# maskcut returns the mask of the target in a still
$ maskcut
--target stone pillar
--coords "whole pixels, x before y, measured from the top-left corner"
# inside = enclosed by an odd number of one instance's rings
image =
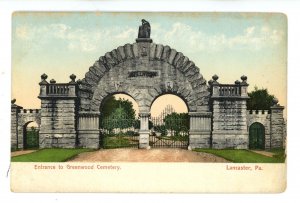
[[[46,97],[47,95],[47,85],[49,84],[46,80],[48,77],[45,73],[41,75],[41,79],[43,80],[39,83],[40,87],[40,92],[39,96],[42,97]]]
[[[19,117],[20,117],[18,113],[18,120],[17,129],[18,139],[17,137],[18,141],[18,149],[24,149],[25,145],[24,147],[24,138],[25,140],[24,133],[24,127],[22,122],[21,122]]]
[[[18,113],[20,109],[22,109],[23,108],[15,104],[16,100],[14,98],[11,102],[11,149],[16,150],[14,149],[18,149]]]
[[[146,149],[150,149],[149,142],[149,133],[150,135],[149,126],[149,120],[150,114],[149,112],[145,112],[143,113],[139,113],[140,121],[139,139],[139,148]]]
[[[100,137],[99,122],[100,112],[79,112],[78,121],[78,146],[85,148],[98,149],[100,148]]]
[[[212,76],[213,81],[212,79],[210,82],[212,89],[212,97],[219,97],[220,93],[219,88],[219,83],[217,81],[219,77],[215,74],[215,75]]]
[[[239,81],[236,81],[235,83],[236,85],[240,85],[241,90],[240,95],[240,97],[244,99],[248,99],[249,97],[248,98],[248,93],[247,89],[248,91],[248,86],[249,86],[247,82],[247,76],[244,75],[242,76],[241,77],[242,82],[240,84]]]
[[[248,97],[247,90],[248,85],[246,76],[241,76],[242,82],[236,81],[235,80],[235,84],[220,84],[217,82],[218,76],[214,75],[213,78],[214,82],[211,82],[212,88],[212,95],[211,99],[213,115],[212,136],[212,148],[221,149],[227,148],[242,149],[248,149],[249,136],[247,130],[247,101]]]
[[[283,113],[284,107],[279,105],[277,99],[274,99],[274,104],[271,108],[271,133],[270,144],[271,148],[285,148],[284,143],[284,139],[285,139],[284,135],[285,129],[285,124],[283,116]]]
[[[189,140],[189,144],[188,149],[190,150],[196,148],[210,148],[211,138],[211,113],[209,112],[189,112],[190,120],[190,127]]]
[[[247,149],[249,140],[248,138],[247,125],[247,113],[246,100],[213,100],[213,120],[212,143],[212,148],[221,149],[228,148],[243,149]]]
[[[39,136],[39,144],[40,148],[50,148],[54,147],[63,148],[76,148],[76,139],[77,135],[76,130],[77,99],[76,92],[76,87],[77,85],[75,81],[76,75],[70,75],[71,81],[68,83],[61,83],[57,84],[53,78],[50,82],[50,85],[46,80],[48,75],[44,74],[41,77],[42,81],[40,83],[40,93],[39,97],[41,100],[41,122]]]

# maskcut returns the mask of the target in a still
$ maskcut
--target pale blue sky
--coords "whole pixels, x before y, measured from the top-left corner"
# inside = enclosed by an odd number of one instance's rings
[[[40,76],[43,72],[49,75],[49,79],[53,78],[60,82],[68,82],[70,74],[74,73],[79,78],[83,78],[89,67],[101,56],[119,46],[128,43],[134,43],[138,33],[138,27],[142,18],[147,19],[152,26],[151,37],[155,43],[159,43],[170,46],[190,58],[199,68],[205,79],[209,80],[213,74],[219,75],[221,83],[232,83],[242,75],[247,75],[250,85],[249,90],[253,89],[254,85],[267,88],[278,97],[281,104],[286,105],[286,32],[287,26],[286,17],[281,14],[270,14],[254,13],[250,14],[226,13],[100,13],[14,13],[12,29],[12,45],[13,85],[12,97],[17,98],[18,104],[28,108],[38,108],[40,103],[38,97]]]

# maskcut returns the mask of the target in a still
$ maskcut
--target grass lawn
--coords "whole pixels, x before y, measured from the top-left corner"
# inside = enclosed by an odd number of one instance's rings
[[[136,136],[126,136],[128,135],[123,136],[117,135],[119,136],[106,136],[103,141],[104,143],[103,145],[105,149],[123,148],[129,147],[138,147],[139,143],[138,137]]]
[[[11,158],[11,162],[64,162],[72,158],[81,153],[85,152],[92,151],[91,149],[64,149],[55,148],[51,149],[44,149],[28,154],[21,155],[17,156]]]
[[[210,153],[226,159],[227,160],[236,163],[284,163],[285,159],[285,153],[283,149],[270,150],[270,152],[272,152],[276,154],[272,156],[274,157],[269,157],[250,151],[246,150],[230,149],[196,149],[193,151],[201,152]]]

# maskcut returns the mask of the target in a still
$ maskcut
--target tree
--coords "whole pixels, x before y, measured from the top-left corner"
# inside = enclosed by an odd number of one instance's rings
[[[115,128],[126,129],[124,128],[134,127],[135,123],[135,111],[133,108],[133,104],[129,100],[121,99],[116,100],[115,96],[111,96],[111,97],[107,99],[101,109],[101,113],[100,117],[101,125],[102,127],[111,131]]]
[[[135,109],[134,111],[132,102],[126,99],[116,99],[115,96],[110,96],[112,97],[107,98],[103,105],[101,109],[101,118],[107,118],[113,114],[113,113],[116,114],[118,113],[114,111],[118,111],[119,115],[121,113],[127,117],[129,119],[134,119],[135,117]],[[119,109],[122,108],[122,110]],[[117,110],[118,109],[120,110]]]
[[[274,95],[271,95],[269,94],[267,89],[261,88],[263,89],[259,89],[257,88],[259,87],[255,86],[253,91],[249,93],[248,94],[250,98],[247,102],[247,109],[250,110],[269,110],[273,103]]]
[[[174,112],[172,113],[167,115],[164,119],[164,121],[166,128],[167,129],[175,131],[175,135],[176,134],[182,131],[188,131],[189,129],[189,117],[187,113],[178,113]]]

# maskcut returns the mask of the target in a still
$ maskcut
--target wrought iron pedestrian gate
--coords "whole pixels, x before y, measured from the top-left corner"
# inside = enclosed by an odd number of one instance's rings
[[[259,123],[254,123],[250,126],[249,133],[249,148],[252,149],[265,149],[265,130],[263,125]]]
[[[185,116],[178,116],[178,114],[174,113],[164,116],[156,117],[152,117],[151,116],[149,125],[150,129],[150,132],[149,143],[152,148],[186,148],[188,147],[189,135],[189,120],[187,115]]]
[[[100,146],[105,149],[122,148],[138,148],[139,144],[139,122],[141,122],[137,119],[129,119],[125,117],[107,117],[109,118],[104,118],[100,123],[100,135],[101,137],[100,142]]]
[[[35,128],[32,127],[27,129],[26,130],[27,126],[24,126],[23,129],[23,142],[24,149],[35,149],[39,148],[39,130]]]

